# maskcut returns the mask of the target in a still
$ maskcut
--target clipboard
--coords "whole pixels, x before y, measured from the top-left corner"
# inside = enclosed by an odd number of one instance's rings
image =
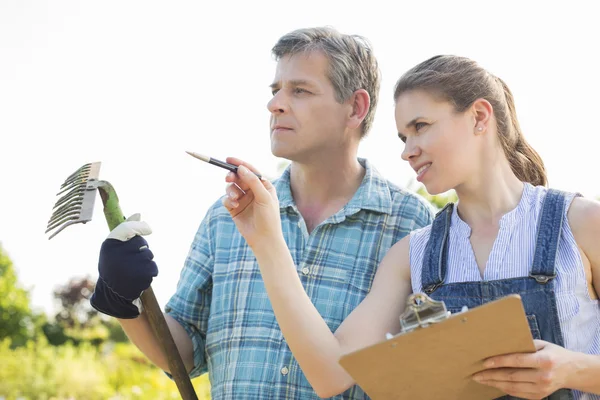
[[[482,363],[485,358],[497,355],[521,352],[535,352],[533,339],[520,296],[516,294],[507,296],[466,311],[450,315],[444,303],[430,299],[427,295],[420,293],[409,297],[406,310],[400,318],[402,330],[400,334],[382,342],[342,356],[339,362],[361,388],[374,400],[438,400],[482,400],[492,399],[506,395],[498,389],[475,382],[470,376],[484,369]]]

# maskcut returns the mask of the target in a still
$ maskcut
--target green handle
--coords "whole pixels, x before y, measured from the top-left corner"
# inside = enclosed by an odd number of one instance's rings
[[[163,314],[151,287],[144,291],[140,297],[142,302],[143,312],[147,315],[151,328],[162,347],[163,351],[167,358],[170,371],[181,395],[183,400],[196,400],[198,399],[188,374],[175,343]],[[117,195],[111,184],[105,181],[100,181],[98,187],[104,206],[104,214],[109,227],[111,231],[122,222],[126,220],[121,210]]]

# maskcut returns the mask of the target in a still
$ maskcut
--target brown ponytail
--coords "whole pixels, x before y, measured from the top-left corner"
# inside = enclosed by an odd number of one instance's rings
[[[496,76],[496,78],[502,87],[506,101],[508,119],[511,125],[512,134],[500,136],[502,145],[513,172],[521,181],[528,182],[534,185],[547,186],[547,178],[544,164],[538,153],[528,144],[523,135],[517,117],[516,110],[512,93],[504,81]]]
[[[418,89],[425,90],[438,97],[452,104],[457,112],[464,112],[478,99],[482,98],[488,100],[493,108],[497,123],[498,137],[513,172],[518,179],[536,185],[546,185],[547,181],[545,168],[542,159],[538,154],[526,141],[521,131],[517,118],[513,96],[507,85],[499,78],[493,76],[475,62],[467,58],[448,55],[441,55],[429,59],[414,67],[403,75],[397,82],[394,95],[395,102],[403,92]]]

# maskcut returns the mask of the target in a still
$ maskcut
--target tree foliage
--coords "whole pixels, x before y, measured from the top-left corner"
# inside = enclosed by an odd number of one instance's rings
[[[30,307],[30,296],[28,291],[19,285],[17,275],[12,262],[8,255],[0,244],[0,339],[6,338],[10,338],[13,346],[18,346],[24,344],[29,338],[33,337],[36,319]]]

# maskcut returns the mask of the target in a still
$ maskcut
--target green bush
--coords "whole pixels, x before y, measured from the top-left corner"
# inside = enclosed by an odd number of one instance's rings
[[[139,350],[130,343],[106,344],[99,348],[86,343],[75,346],[70,343],[60,346],[50,346],[44,336],[40,335],[37,340],[28,342],[25,346],[12,348],[9,338],[0,343],[0,398],[8,400],[24,399],[47,400],[82,400],[175,399],[180,398],[175,384],[160,370],[152,365]],[[192,381],[199,399],[210,399],[208,377],[205,375]]]

